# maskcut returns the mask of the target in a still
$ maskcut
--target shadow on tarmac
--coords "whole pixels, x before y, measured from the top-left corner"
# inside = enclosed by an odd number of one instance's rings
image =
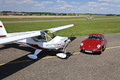
[[[45,51],[47,50],[43,51],[38,55],[38,59],[36,60],[32,60],[27,57],[27,55],[23,56],[19,58],[9,62],[1,66],[0,67],[0,80],[1,80],[19,71],[32,64],[43,58],[47,56],[57,56],[55,55],[59,52],[55,51]],[[33,54],[35,52],[32,52],[29,54]],[[30,47],[29,49],[31,50]]]
[[[1,80],[19,71],[32,64],[43,58],[47,56],[57,56],[55,55],[59,52],[57,51],[47,51],[46,50],[42,51],[39,55],[38,53],[38,59],[36,60],[32,60],[27,57],[27,55],[23,56],[19,58],[9,62],[1,66],[0,67],[0,80]],[[12,43],[14,44],[5,44],[5,47],[0,48],[0,50],[3,49],[7,49],[12,47],[23,50],[28,51],[30,51],[30,54],[33,54],[34,53],[34,49],[28,47],[20,46],[18,44]]]
[[[32,60],[27,57],[27,55],[23,56],[19,58],[9,62],[1,66],[0,67],[0,80],[1,80],[19,71],[32,64],[43,58],[47,56],[57,56],[55,55],[61,51],[47,51],[45,50],[43,51],[39,54],[38,55],[38,59],[36,60]],[[0,48],[0,50],[11,48],[11,47],[23,50],[31,52],[29,53],[32,54],[34,53],[34,49],[33,49],[29,47],[23,46],[19,46],[19,44],[11,43],[13,44],[5,44],[4,47]],[[64,59],[68,59],[72,54],[69,52],[68,51],[67,58]],[[76,38],[75,37],[71,39],[73,40],[72,41]]]

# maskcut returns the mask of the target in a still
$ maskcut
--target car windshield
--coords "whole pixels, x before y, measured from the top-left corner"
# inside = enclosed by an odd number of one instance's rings
[[[95,39],[102,40],[102,36],[96,35],[89,35],[88,39]]]

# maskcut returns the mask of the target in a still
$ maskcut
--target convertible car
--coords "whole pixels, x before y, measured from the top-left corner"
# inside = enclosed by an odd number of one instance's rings
[[[97,33],[93,33],[89,35],[88,39],[83,40],[80,44],[80,45],[81,52],[85,53],[83,52],[88,53],[96,53],[96,52],[101,54],[105,49],[106,47],[107,41],[104,36],[105,35]]]

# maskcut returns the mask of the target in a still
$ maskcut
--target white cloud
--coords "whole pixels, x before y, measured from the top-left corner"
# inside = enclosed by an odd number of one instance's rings
[[[68,3],[65,1],[64,1],[57,0],[57,3],[66,4]]]
[[[108,8],[102,8],[104,7],[100,8],[102,10],[108,10]]]
[[[112,4],[106,3],[102,3],[92,2],[88,2],[86,6],[93,7],[98,7],[102,6],[115,7],[120,7],[120,5]]]
[[[64,9],[68,7],[72,7],[70,8],[74,7],[70,5],[63,5],[65,6],[60,6],[59,9]]]
[[[71,2],[71,4],[76,4],[77,5],[81,3],[77,2]]]
[[[88,13],[86,12],[90,13],[88,12],[93,13],[103,13],[108,11],[109,14],[110,11],[114,13],[116,11],[118,11],[119,13],[120,3],[119,5],[120,0],[96,0],[87,2],[85,1],[81,2],[77,1],[61,0],[55,0],[57,1],[53,0],[0,0],[0,3],[2,7],[0,7],[0,10],[6,11],[4,10],[20,11],[43,11],[50,12],[48,11],[53,12],[60,12],[61,14],[61,12],[65,13],[63,12],[78,13],[86,13],[84,12]],[[115,3],[116,2],[118,3]]]
[[[4,2],[2,1],[4,0],[0,0],[0,3]]]
[[[120,2],[120,0],[97,0],[99,1],[110,2],[116,2],[114,3],[119,2]]]
[[[120,7],[120,5],[116,5],[116,7]]]
[[[58,5],[55,5],[59,8],[56,9],[64,9],[69,8],[67,7],[73,8],[73,6],[69,4],[65,1],[63,1],[57,0]]]
[[[109,6],[109,4],[107,3],[101,3],[101,5],[105,6]]]
[[[90,13],[115,13],[116,11],[117,10],[119,9],[116,7],[120,7],[120,5],[117,5],[112,3],[110,4],[106,2],[106,3],[92,2],[87,2],[86,4],[79,6],[78,10],[79,12]]]
[[[48,4],[52,4],[54,2],[50,1],[44,1],[35,5],[36,6],[44,6]]]
[[[100,10],[108,12],[111,12],[115,10],[112,9],[101,7]]]
[[[120,5],[111,4],[107,3],[102,3],[99,5],[104,6],[115,7],[120,7]]]
[[[100,5],[99,3],[93,2],[88,2],[88,6],[91,6],[96,7]]]
[[[32,3],[39,3],[37,1],[29,0],[4,0],[6,4],[7,3],[10,3],[19,4]]]

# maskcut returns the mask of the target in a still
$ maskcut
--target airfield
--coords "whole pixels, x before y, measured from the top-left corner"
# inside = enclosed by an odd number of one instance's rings
[[[69,45],[67,48],[67,52],[69,53],[67,59],[63,59],[57,58],[55,55],[59,52],[53,51],[44,51],[39,54],[39,58],[36,60],[32,60],[27,57],[28,54],[30,54],[34,53],[34,49],[22,45],[14,44],[16,43],[11,43],[0,45],[0,80],[2,79],[3,80],[119,80],[120,78],[120,55],[120,33],[114,33],[110,34],[104,34],[107,40],[107,47],[105,51],[101,54],[87,54],[81,53],[79,48],[80,44],[80,42],[88,37],[89,36],[75,36],[73,37],[74,39]]]
[[[67,51],[73,54],[71,55],[69,54],[67,59],[61,59],[56,57],[55,54],[58,52],[48,51],[44,51],[40,54],[39,55],[39,59],[34,61],[27,58],[27,54],[29,54],[34,53],[34,49],[32,49],[28,47],[11,43],[3,45],[0,45],[0,79],[7,80],[119,80],[120,76],[120,54],[120,33],[117,33],[113,34],[105,34],[105,36],[108,41],[107,47],[105,51],[101,54],[100,55],[96,54],[95,55],[89,54],[84,54],[80,52],[79,46],[80,42],[88,37],[89,36],[77,36],[70,44],[67,48]]]

